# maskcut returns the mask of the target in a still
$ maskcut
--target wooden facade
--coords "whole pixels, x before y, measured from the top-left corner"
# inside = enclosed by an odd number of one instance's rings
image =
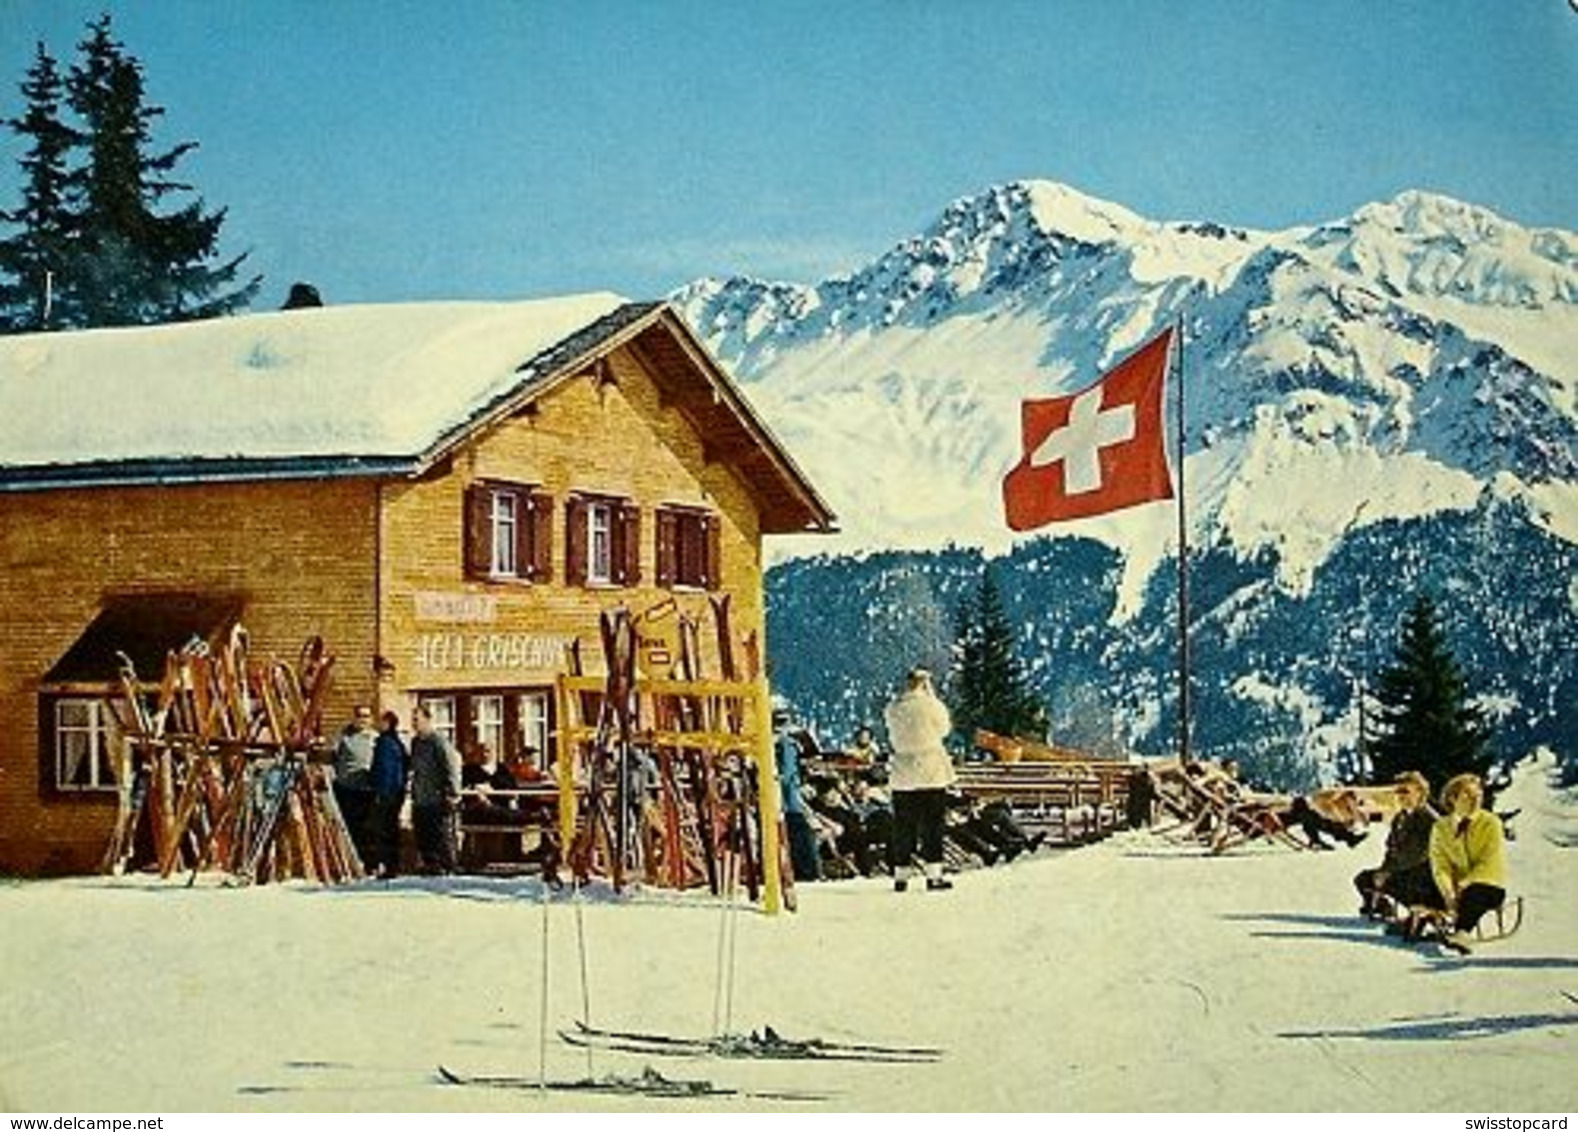
[[[153,656],[241,620],[257,650],[291,658],[306,637],[319,633],[340,658],[327,718],[335,731],[359,701],[402,713],[424,699],[461,742],[486,742],[496,757],[519,748],[552,749],[554,680],[564,669],[566,643],[580,638],[589,671],[598,671],[597,614],[620,603],[636,612],[669,600],[706,621],[711,593],[730,595],[734,634],[764,643],[763,538],[768,534],[831,529],[832,514],[674,313],[660,305],[630,305],[522,364],[520,385],[400,460],[294,461],[279,458],[173,465],[168,461],[45,469],[0,463],[0,704],[9,725],[0,734],[0,873],[86,872],[97,865],[116,811],[116,790],[100,747],[115,740],[91,706],[113,676],[88,640],[111,622],[144,639],[116,646]],[[704,665],[715,662],[714,643],[704,634]]]

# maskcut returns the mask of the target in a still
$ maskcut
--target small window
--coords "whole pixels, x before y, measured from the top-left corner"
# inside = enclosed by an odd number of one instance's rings
[[[472,733],[476,742],[487,748],[489,761],[496,765],[506,754],[505,739],[505,719],[504,710],[505,698],[501,695],[485,694],[470,697],[471,703]]]
[[[586,506],[588,556],[587,581],[592,584],[611,584],[613,580],[612,547],[613,529],[611,504],[603,502],[591,502]]]
[[[99,699],[81,698],[61,698],[54,701],[53,719],[54,785],[57,790],[75,792],[117,789],[116,763],[120,760],[123,736],[108,704]]]
[[[701,509],[682,507],[666,507],[658,509],[656,550],[658,583],[664,587],[717,589],[721,582],[720,553],[721,524],[717,515]]]
[[[549,696],[544,692],[530,692],[518,695],[517,702],[519,729],[517,750],[525,753],[533,765],[539,770],[545,771],[552,759],[552,753],[549,748]]]
[[[496,577],[515,577],[519,574],[518,551],[518,518],[517,511],[519,500],[516,492],[505,490],[491,491],[491,574]]]
[[[454,697],[422,697],[419,703],[429,711],[436,732],[443,735],[452,745],[458,747],[457,722],[455,709],[456,705]]]

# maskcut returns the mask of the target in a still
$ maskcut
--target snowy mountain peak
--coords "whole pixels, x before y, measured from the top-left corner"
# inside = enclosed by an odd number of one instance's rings
[[[1023,193],[1030,212],[1043,232],[1049,235],[1060,234],[1092,245],[1140,238],[1157,226],[1122,206],[1084,194],[1064,184],[1041,179],[1016,183],[1011,188]]]
[[[1387,201],[1364,205],[1352,217],[1313,229],[1301,242],[1328,266],[1367,278],[1388,294],[1446,298],[1485,307],[1539,309],[1548,304],[1578,304],[1578,241],[1570,231],[1526,228],[1484,207],[1425,191],[1408,190]]]
[[[1496,239],[1517,226],[1484,207],[1425,190],[1411,189],[1400,192],[1389,201],[1366,204],[1355,213],[1355,220],[1389,227],[1394,231],[1417,238],[1448,237],[1462,239]]]

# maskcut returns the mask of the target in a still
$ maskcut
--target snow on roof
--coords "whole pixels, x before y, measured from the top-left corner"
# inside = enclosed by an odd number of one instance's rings
[[[103,462],[415,457],[524,381],[526,363],[621,306],[623,299],[605,292],[534,301],[352,305],[303,309],[167,326],[0,337],[0,469]]]

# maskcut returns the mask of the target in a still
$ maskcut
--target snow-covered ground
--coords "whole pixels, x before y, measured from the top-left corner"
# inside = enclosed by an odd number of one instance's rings
[[[1578,1107],[1578,796],[1551,790],[1547,764],[1527,768],[1497,806],[1521,808],[1509,868],[1529,911],[1520,933],[1464,959],[1398,944],[1355,916],[1350,874],[1378,858],[1380,831],[1355,850],[1304,854],[1270,847],[1214,859],[1143,833],[961,876],[954,892],[894,894],[885,881],[803,886],[799,914],[769,917],[692,895],[595,893],[545,904],[536,881],[459,879],[341,887],[185,888],[138,878],[12,883],[0,890],[0,1108],[38,1112],[262,1110],[629,1110],[667,1107],[665,1101],[440,1086],[434,1066],[536,1077],[544,1050],[550,1079],[659,1070],[755,1091],[812,1090],[828,1094],[821,1102],[728,1098],[698,1102],[717,1109],[1547,1112]],[[583,1009],[579,939],[584,940],[591,1019],[600,1025],[706,1035],[713,1028],[721,930],[736,930],[733,1030],[771,1023],[785,1035],[942,1046],[947,1055],[934,1065],[775,1063],[595,1056],[540,1038],[547,938],[548,1019],[567,1026]]]

